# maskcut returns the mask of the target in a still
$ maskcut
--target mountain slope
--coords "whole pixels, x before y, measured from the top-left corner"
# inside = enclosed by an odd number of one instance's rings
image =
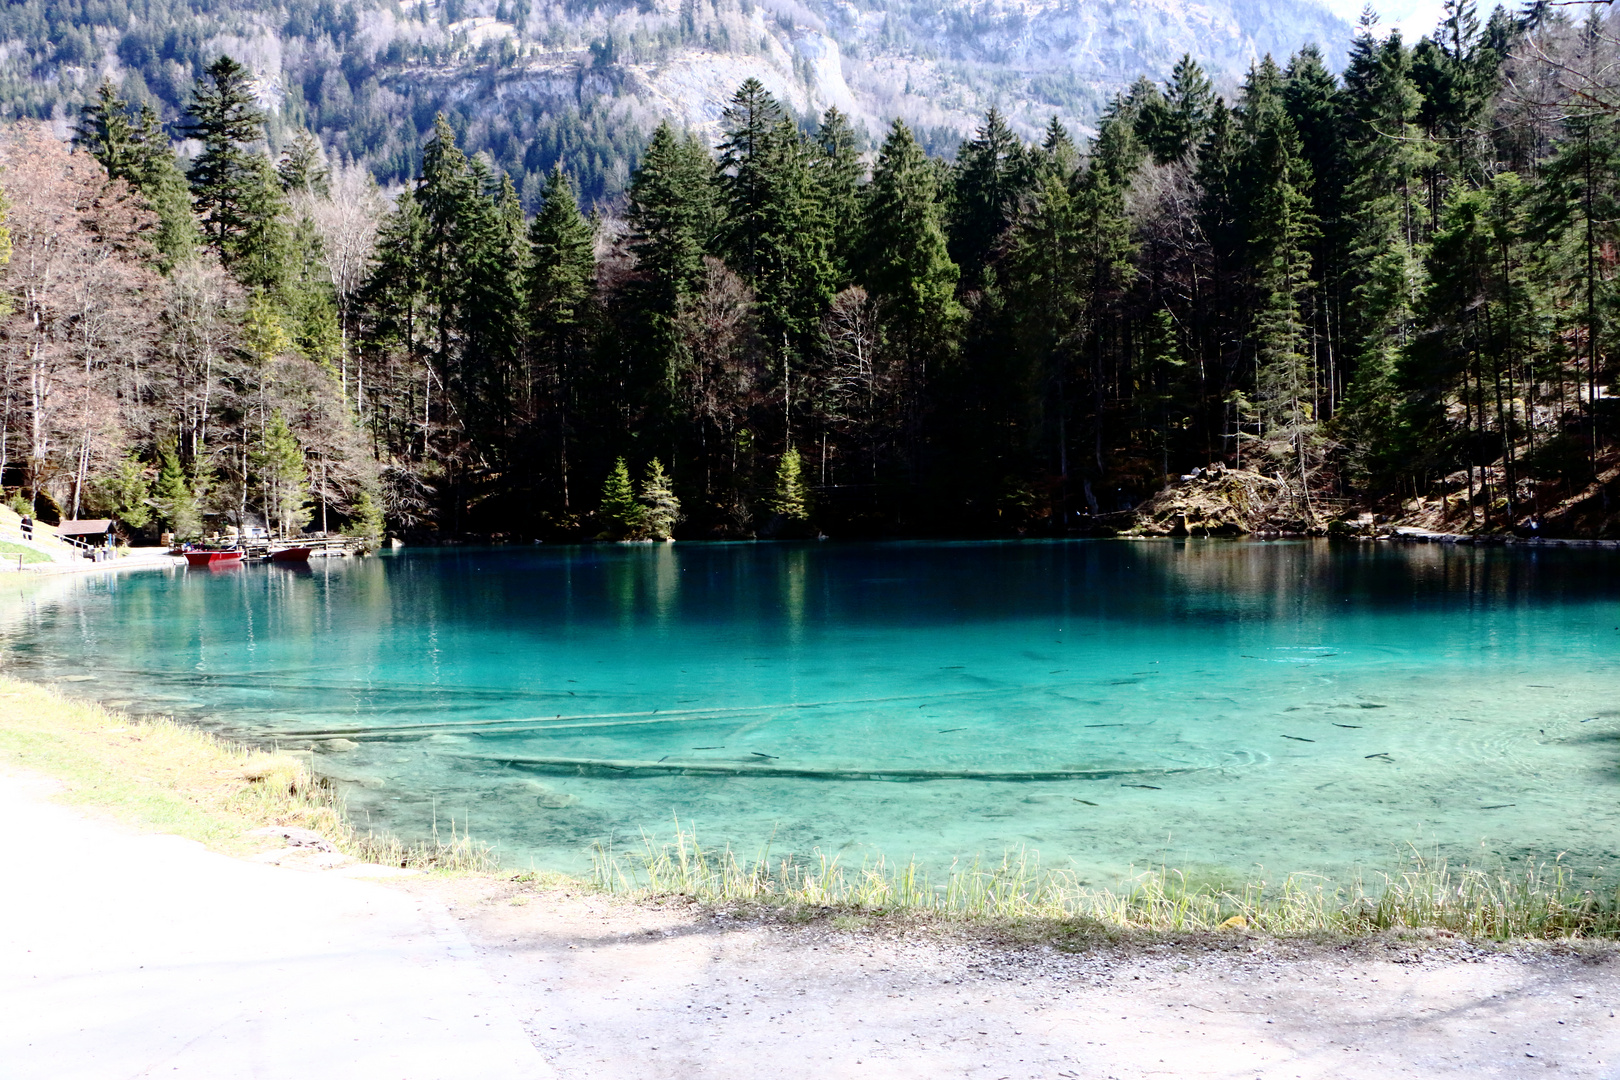
[[[934,150],[947,151],[994,104],[1028,133],[1054,115],[1083,130],[1113,95],[1142,73],[1160,79],[1183,52],[1196,56],[1221,84],[1234,85],[1252,60],[1267,51],[1283,56],[1313,41],[1336,63],[1349,28],[1320,4],[1280,0],[947,0],[943,5],[912,0],[636,0],[625,2],[501,0],[23,0],[0,11],[0,114],[54,118],[64,134],[78,106],[101,79],[112,78],[132,100],[151,101],[169,121],[178,117],[201,66],[220,52],[230,53],[259,74],[264,102],[274,107],[273,141],[307,124],[337,153],[367,161],[385,181],[410,177],[422,137],[438,111],[447,112],[469,148],[486,150],[532,200],[542,175],[561,157],[579,174],[588,198],[610,197],[622,188],[646,134],[664,116],[711,130],[731,90],[752,74],[806,119],[835,104],[876,135],[894,115],[910,121]]]

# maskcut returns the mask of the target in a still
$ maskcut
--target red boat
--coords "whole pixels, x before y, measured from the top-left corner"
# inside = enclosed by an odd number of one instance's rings
[[[230,550],[228,551],[188,551],[183,553],[190,567],[212,567],[239,564],[244,556],[240,550]]]
[[[275,550],[270,553],[269,559],[274,562],[308,562],[313,548],[308,546],[296,546]]]

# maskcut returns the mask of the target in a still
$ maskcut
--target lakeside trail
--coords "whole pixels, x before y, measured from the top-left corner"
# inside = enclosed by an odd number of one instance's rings
[[[1335,946],[1206,934],[1063,952],[1046,945],[1020,946],[922,930],[896,933],[841,922],[788,926],[702,912],[683,903],[637,904],[586,893],[532,893],[496,880],[421,879],[409,888],[445,899],[538,1047],[564,1078],[879,1078],[1306,1078],[1620,1076],[1620,951],[1611,945],[1500,947],[1377,939]]]
[[[475,1077],[491,1080],[537,1080],[554,1076],[522,1033],[512,1013],[439,903],[369,881],[258,864],[212,852],[193,840],[140,833],[47,801],[60,784],[36,775],[0,769],[0,817],[7,825],[8,869],[0,897],[0,1075],[10,1080],[101,1080],[145,1076],[195,1080]]]
[[[1378,938],[1340,946],[1208,934],[1062,952],[1049,946],[998,943],[922,927],[886,931],[852,918],[790,926],[704,911],[682,903],[634,903],[580,890],[543,890],[491,876],[423,876],[380,881],[234,859],[178,837],[146,835],[50,801],[57,782],[18,770],[0,772],[0,811],[10,827],[11,865],[0,911],[0,1073],[17,1080],[153,1076],[211,1078],[588,1078],[1061,1077],[1617,1077],[1620,1063],[1620,950],[1611,944],[1491,946]]]

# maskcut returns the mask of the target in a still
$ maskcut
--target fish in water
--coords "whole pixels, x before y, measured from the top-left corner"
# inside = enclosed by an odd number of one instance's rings
[[[1496,804],[1494,805],[1488,805],[1479,808],[1483,810],[1489,810],[1515,807],[1517,804]]]
[[[1295,741],[1299,741],[1312,743],[1316,740],[1307,738],[1288,735],[1284,734],[1281,737]]]
[[[778,760],[776,756],[771,755],[760,752],[749,752],[754,756],[769,760]]]
[[[1152,785],[1141,784],[1122,784],[1123,787],[1131,787],[1158,791],[1163,789]]]
[[[1392,760],[1387,752],[1380,752],[1374,754],[1366,755],[1365,759],[1382,758],[1388,760]]]
[[[965,728],[952,728],[950,729],[940,729],[938,733],[947,733],[958,732],[967,729]]]
[[[722,746],[704,746],[700,747],[694,747],[693,750],[715,750],[725,748]]]
[[[1071,797],[1075,802],[1094,807],[1100,805],[1090,801]]]
[[[1095,724],[1083,725],[1083,727],[1088,729],[1097,728],[1108,728],[1125,726],[1124,724],[1116,723],[1112,723],[1108,724]]]

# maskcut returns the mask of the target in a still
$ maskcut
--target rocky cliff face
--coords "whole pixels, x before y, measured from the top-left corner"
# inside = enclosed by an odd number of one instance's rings
[[[726,98],[747,76],[757,77],[805,118],[836,104],[876,137],[895,115],[910,121],[933,151],[949,152],[993,104],[1031,136],[1054,114],[1082,133],[1111,98],[1141,74],[1161,80],[1183,52],[1193,54],[1225,88],[1234,87],[1254,58],[1315,43],[1337,64],[1350,28],[1316,0],[565,0],[550,4],[527,0],[234,0],[195,8],[186,0],[111,0],[91,6],[67,0],[19,0],[0,10],[0,113],[53,117],[64,135],[78,106],[104,77],[173,120],[185,106],[192,81],[211,57],[226,51],[259,73],[265,103],[275,109],[272,140],[307,124],[336,152],[370,162],[383,179],[404,179],[413,173],[420,141],[438,111],[447,113],[469,147],[485,150],[530,191],[558,158],[578,172],[589,196],[611,196],[623,186],[646,134],[664,116],[713,133]]]
[[[1316,44],[1337,65],[1351,29],[1321,4],[1280,0],[1210,0],[1204,3],[1148,0],[949,0],[945,5],[875,0],[762,0],[644,0],[638,7],[561,16],[537,33],[533,14],[526,20],[469,19],[484,42],[503,35],[517,56],[493,73],[450,62],[432,76],[462,83],[462,93],[475,93],[473,82],[496,85],[490,108],[504,95],[568,99],[582,82],[597,95],[613,94],[642,118],[669,115],[695,127],[713,128],[729,94],[750,75],[806,116],[835,105],[877,133],[898,115],[941,144],[970,131],[989,106],[997,105],[1031,136],[1054,114],[1083,131],[1114,95],[1142,74],[1161,80],[1184,52],[1195,56],[1224,87],[1234,87],[1254,60],[1270,51],[1282,58],[1306,44]]]

